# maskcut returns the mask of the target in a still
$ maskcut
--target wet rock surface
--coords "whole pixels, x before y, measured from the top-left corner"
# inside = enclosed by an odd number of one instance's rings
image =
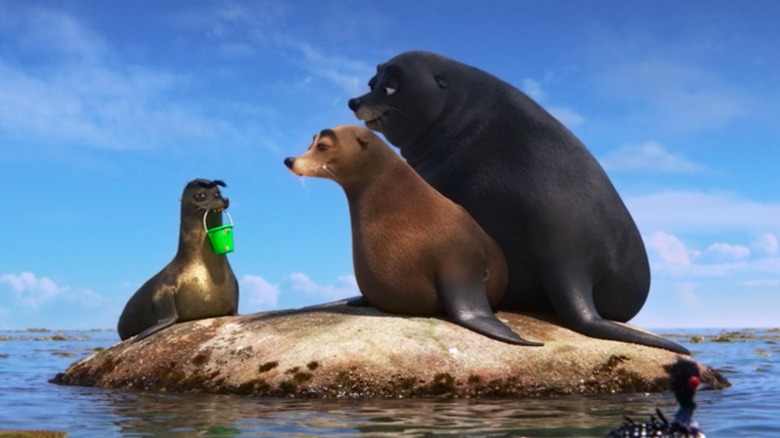
[[[336,303],[312,308],[209,319],[177,324],[137,343],[122,342],[75,363],[52,381],[61,384],[153,391],[223,393],[276,397],[531,397],[554,395],[649,392],[665,392],[669,388],[664,366],[675,362],[680,355],[664,350],[632,344],[589,338],[564,328],[550,315],[498,313],[498,317],[526,339],[544,342],[545,347],[521,347],[492,340],[442,319],[405,317],[385,314],[372,308],[357,308]],[[716,389],[730,386],[726,379],[710,367],[700,364],[704,386]]]

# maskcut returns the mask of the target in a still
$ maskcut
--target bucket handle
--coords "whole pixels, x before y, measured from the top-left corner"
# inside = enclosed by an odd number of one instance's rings
[[[204,214],[203,218],[203,222],[204,228],[208,233],[208,229],[206,223],[207,216],[210,210],[207,209]],[[229,213],[225,210],[222,211],[226,214],[227,218],[228,217],[230,224],[230,226],[233,226],[233,223],[232,218]]]

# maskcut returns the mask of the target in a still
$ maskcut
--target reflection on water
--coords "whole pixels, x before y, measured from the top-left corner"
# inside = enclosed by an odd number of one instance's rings
[[[315,400],[265,399],[234,396],[156,394],[51,385],[46,381],[78,358],[87,356],[93,347],[107,347],[116,341],[114,332],[51,339],[0,334],[0,429],[42,429],[68,431],[70,437],[159,437],[340,436],[382,437],[390,436],[593,437],[601,437],[628,417],[644,421],[658,406],[670,417],[676,408],[673,397],[668,394],[488,400]],[[774,340],[760,339],[721,344],[710,342],[691,344],[675,338],[693,350],[696,358],[726,372],[734,387],[723,391],[705,391],[698,394],[697,418],[709,437],[780,437],[776,419],[780,408],[780,376],[777,371],[780,348]]]
[[[55,421],[53,429],[73,431],[73,436],[99,436],[107,430],[121,436],[295,436],[308,435],[384,437],[389,436],[464,436],[599,437],[623,421],[623,416],[651,412],[656,405],[668,412],[674,411],[673,398],[663,395],[596,397],[571,397],[519,400],[296,400],[260,399],[232,396],[150,394],[86,388],[62,387],[58,403],[51,402],[51,412],[71,412],[65,422]]]

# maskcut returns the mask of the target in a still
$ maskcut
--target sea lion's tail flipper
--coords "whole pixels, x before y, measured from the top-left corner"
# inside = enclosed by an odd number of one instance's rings
[[[303,310],[313,310],[321,308],[325,309],[331,307],[345,305],[351,307],[371,307],[371,304],[362,296],[358,296],[350,298],[342,299],[314,305],[303,307]]]
[[[175,295],[175,290],[171,287],[164,287],[158,291],[152,299],[152,304],[154,311],[158,318],[158,322],[152,326],[144,330],[135,337],[132,342],[137,342],[163,329],[175,324],[178,320],[179,316],[176,308]]]
[[[680,345],[656,335],[640,331],[601,317],[596,309],[592,293],[593,284],[583,276],[579,281],[571,281],[576,276],[560,274],[550,276],[558,280],[545,283],[556,312],[560,315],[567,326],[576,332],[595,338],[632,343],[660,348],[686,355],[690,355],[689,351]]]
[[[354,297],[346,300],[346,304],[347,306],[356,307],[371,307],[371,304],[362,296],[357,296],[359,297]]]
[[[464,278],[463,270],[453,269],[438,274],[436,283],[439,299],[448,317],[454,322],[464,327],[489,337],[493,339],[517,345],[530,346],[542,346],[544,344],[523,339],[495,316],[489,304],[481,275],[471,275],[471,279]]]
[[[653,334],[644,332],[619,324],[619,323],[596,316],[595,318],[588,318],[573,323],[571,320],[566,322],[576,331],[591,337],[632,343],[660,348],[686,355],[690,355],[690,351],[676,343]]]

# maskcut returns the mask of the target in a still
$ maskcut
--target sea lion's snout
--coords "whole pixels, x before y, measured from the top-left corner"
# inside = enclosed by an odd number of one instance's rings
[[[353,98],[348,101],[348,105],[349,109],[355,112],[358,110],[361,105],[362,102],[360,98]]]
[[[216,203],[218,204],[208,210],[214,213],[220,213],[227,209],[228,209],[230,202],[229,198],[220,196],[222,194],[215,194],[214,198]]]
[[[364,96],[356,97],[349,100],[348,103],[349,108],[353,111],[356,118],[364,123],[369,129],[381,131],[382,119],[390,113],[388,105],[375,105],[372,103],[368,103],[365,99],[367,95]]]
[[[296,164],[296,158],[294,157],[288,157],[284,159],[284,163],[287,168],[294,174],[297,176],[305,176],[305,174],[299,170],[296,170],[295,166]]]
[[[364,105],[364,100],[362,99],[366,96],[361,96],[359,97],[351,98],[348,102],[348,106],[351,111],[353,111],[357,119],[367,123],[373,121],[381,116],[381,114],[377,114],[377,112],[372,110],[369,105]]]
[[[295,176],[322,177],[320,170],[327,165],[318,160],[313,158],[310,153],[307,152],[299,157],[289,157],[284,160],[284,163]]]
[[[225,205],[224,205],[220,207],[216,207],[212,209],[209,210],[210,213],[219,214],[226,210],[228,207],[226,203]]]
[[[330,179],[338,181],[337,173],[333,167],[340,159],[344,152],[339,142],[339,133],[343,127],[337,127],[333,129],[323,129],[320,133],[313,135],[313,141],[304,153],[297,157],[287,157],[283,162],[294,175],[301,176],[316,177]]]

